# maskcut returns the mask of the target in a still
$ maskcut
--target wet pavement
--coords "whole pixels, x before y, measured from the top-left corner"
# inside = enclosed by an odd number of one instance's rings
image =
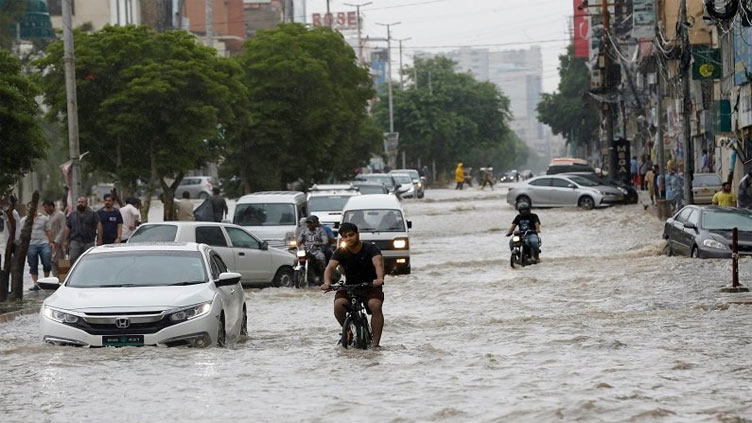
[[[411,221],[412,275],[386,278],[384,310],[387,322],[380,350],[352,351],[336,347],[338,330],[331,314],[332,295],[309,290],[275,289],[247,290],[250,337],[227,349],[149,348],[85,349],[45,346],[39,342],[37,315],[22,316],[0,327],[0,414],[3,422],[43,421],[281,421],[476,422],[525,421],[752,422],[752,307],[729,302],[752,298],[749,294],[722,294],[719,289],[730,281],[730,260],[693,260],[662,255],[661,222],[638,205],[588,211],[572,209],[536,210],[544,224],[542,264],[522,269],[510,269],[506,232],[516,212],[505,202],[503,189],[492,192],[440,190],[427,191],[426,200],[405,202]],[[741,261],[741,282],[752,281],[752,260]]]

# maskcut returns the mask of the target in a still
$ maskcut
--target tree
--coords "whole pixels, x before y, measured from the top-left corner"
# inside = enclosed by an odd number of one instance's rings
[[[257,189],[282,189],[286,183],[300,179],[306,184],[316,181],[349,176],[354,168],[364,165],[380,143],[381,135],[369,121],[367,114],[367,102],[374,94],[368,69],[358,66],[354,52],[341,35],[327,28],[310,29],[298,24],[288,24],[269,31],[262,31],[247,42],[243,53],[237,60],[245,71],[244,81],[248,95],[248,116],[243,133],[233,138],[224,165],[225,171],[240,178],[240,191],[246,192]]]
[[[554,134],[562,134],[574,148],[581,146],[586,150],[585,154],[589,154],[594,146],[593,140],[597,139],[596,135],[600,122],[598,118],[598,111],[595,102],[586,100],[586,95],[590,88],[590,74],[585,64],[585,59],[574,58],[574,46],[570,45],[565,55],[559,56],[560,64],[559,70],[560,80],[557,92],[552,94],[544,93],[536,109],[540,121],[550,126]]]
[[[396,90],[393,97],[395,130],[400,133],[400,149],[410,157],[436,161],[439,167],[447,169],[467,157],[470,152],[477,149],[484,151],[499,148],[513,141],[508,125],[510,117],[509,101],[493,83],[476,81],[471,74],[455,72],[455,63],[448,58],[439,57],[432,59],[416,59],[414,67],[404,71],[407,76],[417,75],[417,84],[405,90]],[[388,99],[385,93],[375,108],[374,115],[382,128],[388,128]]]
[[[7,193],[8,189],[12,186],[26,173],[31,170],[34,160],[44,157],[47,146],[47,142],[40,128],[38,117],[40,109],[34,97],[40,92],[29,78],[23,75],[18,60],[11,56],[8,51],[0,49],[0,197]]]
[[[198,44],[193,36],[183,31],[156,32],[145,26],[107,27],[100,31],[89,33],[79,30],[75,33],[77,83],[81,150],[91,152],[87,161],[91,168],[112,174],[129,189],[134,191],[139,180],[149,180],[149,193],[157,187],[162,189],[165,214],[165,220],[174,220],[173,198],[178,185],[185,172],[219,158],[225,144],[226,134],[234,132],[244,108],[245,88],[240,81],[241,69],[234,61],[216,56],[216,51]],[[62,58],[62,42],[56,42],[48,48],[48,55],[37,62],[51,116],[61,116],[66,114]],[[151,195],[147,195],[146,204],[146,214]]]

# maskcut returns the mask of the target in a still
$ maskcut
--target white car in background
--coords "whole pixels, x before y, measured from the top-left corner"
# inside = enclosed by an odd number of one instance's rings
[[[230,272],[218,254],[206,245],[189,243],[185,244],[114,244],[92,248],[79,258],[55,293],[45,300],[40,311],[40,332],[43,342],[51,344],[98,347],[105,346],[141,346],[145,345],[172,346],[184,345],[202,347],[213,345],[222,346],[247,333],[247,311],[239,274]],[[40,283],[57,284],[59,279],[53,277],[40,279]]]
[[[307,204],[309,215],[318,217],[321,224],[326,225],[333,229],[336,223],[340,222],[343,208],[351,197],[361,195],[360,191],[351,184],[316,184],[309,189],[307,197]]]
[[[285,250],[269,247],[268,242],[261,240],[241,226],[228,223],[223,223],[191,221],[148,223],[140,225],[128,241],[128,243],[156,242],[193,242],[206,244],[219,254],[228,268],[240,274],[242,284],[247,285],[257,285],[288,286],[292,279],[295,256]]]
[[[417,198],[418,191],[418,187],[409,174],[405,173],[390,173],[390,174],[398,185],[398,191],[401,198]]]

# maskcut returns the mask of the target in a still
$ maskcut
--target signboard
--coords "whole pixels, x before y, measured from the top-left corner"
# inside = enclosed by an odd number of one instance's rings
[[[744,27],[736,20],[733,27],[734,63],[734,80],[736,85],[740,85],[749,81],[747,75],[752,73],[752,28],[748,27]]]
[[[722,72],[721,50],[705,46],[693,46],[691,52],[693,60],[692,67],[692,78],[696,80],[707,80],[720,79]]]
[[[399,143],[399,132],[384,132],[384,150],[387,155],[396,155],[398,151]]]
[[[638,40],[650,39],[654,38],[655,33],[656,21],[655,0],[633,0],[632,4],[633,8],[632,21],[633,26],[632,31],[632,37]]]
[[[582,6],[584,1],[582,0],[573,0],[574,8],[574,35],[575,57],[580,58],[589,58],[589,40],[588,42],[589,34],[589,22],[587,8]]]
[[[617,154],[617,160],[616,179],[623,181],[627,183],[631,180],[630,167],[630,142],[622,137],[614,141],[614,143]]]
[[[343,30],[356,30],[358,25],[357,20],[357,14],[354,10],[348,12],[341,12],[325,14],[315,13],[312,16],[312,25],[315,27],[325,26],[326,27],[330,26],[334,29],[342,31]]]

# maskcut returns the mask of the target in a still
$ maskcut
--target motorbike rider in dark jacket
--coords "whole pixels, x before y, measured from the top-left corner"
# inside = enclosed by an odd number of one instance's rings
[[[521,233],[529,231],[525,240],[532,249],[534,258],[536,263],[540,261],[539,257],[540,247],[540,240],[537,234],[541,232],[541,225],[539,217],[535,214],[531,212],[530,205],[525,202],[521,202],[517,208],[519,213],[515,218],[510,229],[505,236],[510,237],[518,226]],[[510,239],[510,249],[513,249],[513,243]]]

